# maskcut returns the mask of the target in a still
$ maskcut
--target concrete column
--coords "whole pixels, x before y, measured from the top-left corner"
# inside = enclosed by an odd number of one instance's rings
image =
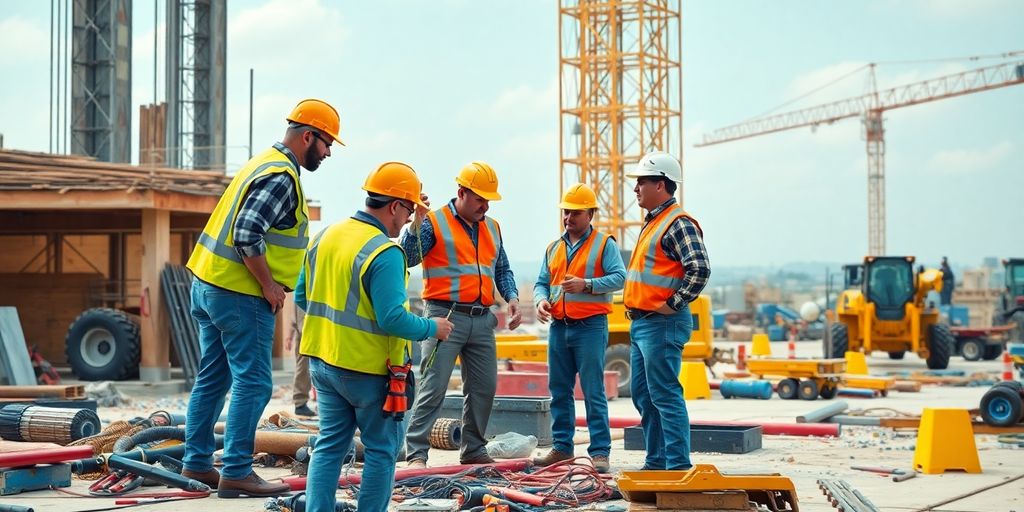
[[[170,258],[170,214],[169,210],[151,209],[142,209],[142,247],[141,288],[144,299],[140,322],[141,338],[140,380],[147,382],[167,381],[170,377],[169,358],[169,349],[171,342],[168,317],[160,282],[160,275]]]

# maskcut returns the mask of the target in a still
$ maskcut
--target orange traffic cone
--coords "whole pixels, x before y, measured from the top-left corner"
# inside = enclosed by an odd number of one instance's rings
[[[1004,350],[1002,358],[1003,364],[1002,381],[1014,381],[1014,374],[1013,361],[1008,348]]]
[[[788,358],[791,359],[796,359],[796,346],[795,341],[791,340],[788,343]]]
[[[746,366],[746,349],[745,344],[741,344],[738,348],[736,367],[736,369],[740,371],[745,370]]]

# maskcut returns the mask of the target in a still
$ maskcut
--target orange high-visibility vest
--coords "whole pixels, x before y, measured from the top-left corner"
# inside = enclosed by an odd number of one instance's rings
[[[500,229],[496,220],[486,217],[477,226],[477,244],[474,244],[468,231],[454,215],[451,208],[447,205],[428,214],[433,230],[435,244],[423,257],[424,299],[446,301],[470,304],[478,301],[485,306],[494,305],[494,275],[500,240]]]
[[[561,238],[548,246],[547,255],[550,288],[549,297],[552,316],[557,319],[580,319],[600,314],[609,314],[612,310],[612,293],[599,294],[585,293],[565,293],[559,283],[563,282],[567,275],[590,279],[601,277],[605,275],[603,267],[603,253],[610,236],[591,229],[591,233],[578,249],[572,262],[567,263],[567,245]]]
[[[685,271],[681,263],[668,258],[661,245],[661,240],[672,223],[677,219],[684,217],[690,220],[697,228],[698,232],[702,232],[698,223],[677,204],[672,204],[643,227],[635,249],[632,254],[628,265],[624,291],[624,304],[627,308],[654,311],[667,301],[681,287]]]

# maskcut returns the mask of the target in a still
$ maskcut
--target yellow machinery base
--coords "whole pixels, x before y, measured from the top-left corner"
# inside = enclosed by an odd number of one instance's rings
[[[790,479],[777,473],[752,475],[738,474],[722,475],[713,464],[699,464],[687,471],[624,471],[617,480],[618,487],[625,499],[631,502],[657,503],[659,495],[682,493],[719,493],[727,491],[742,491],[746,493],[749,500],[773,511],[787,511],[798,512],[798,502],[794,485]]]

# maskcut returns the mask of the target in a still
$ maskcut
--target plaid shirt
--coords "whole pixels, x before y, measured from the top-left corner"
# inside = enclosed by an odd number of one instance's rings
[[[681,262],[685,272],[682,286],[667,301],[668,306],[677,311],[696,299],[707,284],[711,271],[708,255],[702,240],[702,236],[696,225],[690,220],[684,217],[672,222],[661,241],[661,246],[670,260]],[[676,204],[676,199],[672,198],[648,213],[645,219],[645,225],[670,206]]]
[[[433,231],[433,227],[429,217],[425,217],[421,225],[419,236],[411,235],[409,229],[403,230],[399,242],[406,254],[408,267],[413,267],[421,263],[422,259],[434,246],[436,242]],[[498,253],[495,265],[495,284],[499,292],[506,302],[518,297],[518,293],[513,272],[510,267],[503,245],[503,240],[498,240]],[[447,205],[461,225],[467,229],[474,244],[478,242],[476,225],[470,225],[460,217],[455,209],[453,199]]]
[[[267,249],[264,236],[270,228],[283,229],[294,227],[297,221],[294,213],[298,206],[298,197],[295,181],[286,173],[274,173],[256,180],[250,185],[234,223],[233,239],[237,253],[243,257],[251,257],[265,254]],[[300,168],[292,152],[280,143],[276,143],[274,147],[286,155],[295,166],[296,170]]]

